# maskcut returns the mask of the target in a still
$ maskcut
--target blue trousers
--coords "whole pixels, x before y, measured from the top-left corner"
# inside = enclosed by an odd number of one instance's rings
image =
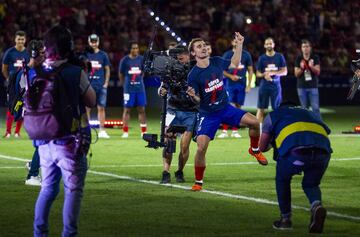
[[[330,158],[330,154],[323,153],[319,154],[314,152],[309,151],[308,155],[296,155],[290,154],[283,157],[279,157],[277,161],[276,172],[276,188],[279,206],[281,213],[283,217],[291,217],[291,180],[294,175],[304,173],[302,183],[302,187],[308,199],[310,204],[314,203],[316,201],[321,201],[321,191],[319,187],[321,179],[327,168]]]
[[[87,169],[87,162],[86,155],[79,154],[77,144],[74,139],[62,139],[62,144],[53,140],[48,143],[39,146],[40,162],[42,170],[42,183],[40,192],[35,206],[34,229],[34,237],[47,237],[49,234],[49,220],[50,209],[59,192],[59,187],[61,178],[63,179],[64,187],[63,224],[63,228],[62,237],[77,236],[77,226],[79,218],[81,201],[83,196],[83,191]]]
[[[319,105],[319,95],[318,88],[299,88],[297,89],[300,102],[303,109],[308,109],[309,106],[311,106],[312,111],[316,114],[319,119],[321,120],[321,117]]]

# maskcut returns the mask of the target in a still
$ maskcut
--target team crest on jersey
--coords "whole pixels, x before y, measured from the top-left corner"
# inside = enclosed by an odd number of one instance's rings
[[[265,71],[277,71],[278,69],[278,67],[274,64],[268,64],[265,69]]]

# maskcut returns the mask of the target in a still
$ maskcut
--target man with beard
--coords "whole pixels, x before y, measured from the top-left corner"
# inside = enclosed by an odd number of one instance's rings
[[[287,68],[285,59],[283,55],[279,53],[274,50],[275,44],[273,38],[269,37],[265,39],[264,47],[267,52],[258,58],[256,77],[261,78],[260,81],[259,91],[258,95],[257,114],[256,116],[261,124],[264,118],[265,111],[268,107],[270,98],[272,109],[274,110],[279,107],[282,99],[280,77],[287,75]]]
[[[302,54],[297,57],[295,62],[294,73],[295,77],[297,77],[297,88],[299,98],[302,108],[307,109],[310,104],[313,112],[321,119],[319,104],[319,98],[318,83],[320,72],[320,61],[318,55],[314,54],[312,51],[311,43],[307,40],[302,40],[301,45],[301,50]]]

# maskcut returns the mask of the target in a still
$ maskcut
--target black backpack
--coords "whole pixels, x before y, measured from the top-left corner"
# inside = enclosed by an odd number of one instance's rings
[[[36,69],[37,76],[36,76],[30,85],[28,81],[28,88],[24,96],[24,106],[25,110],[24,115],[24,127],[31,139],[36,140],[51,140],[60,138],[71,134],[80,128],[80,116],[78,100],[67,91],[64,79],[60,75],[61,71],[69,64],[64,63],[62,65],[50,72],[46,72],[41,68]]]

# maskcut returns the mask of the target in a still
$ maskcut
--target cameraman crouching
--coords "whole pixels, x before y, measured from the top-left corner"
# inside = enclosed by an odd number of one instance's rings
[[[175,172],[176,182],[185,182],[184,177],[183,170],[188,159],[189,155],[189,148],[197,118],[197,104],[186,94],[187,86],[187,71],[184,75],[184,78],[177,78],[175,83],[173,78],[169,79],[169,83],[163,82],[162,83],[159,89],[159,96],[167,96],[168,104],[166,118],[166,127],[177,125],[186,126],[186,131],[182,134],[180,142],[180,150],[178,164],[178,170]],[[168,153],[165,148],[163,151],[163,165],[164,169],[162,176],[161,183],[165,184],[171,181],[169,172],[172,159],[172,153]],[[179,53],[176,57],[179,62],[184,65],[190,64],[190,57],[186,47],[181,46],[177,46],[178,49],[183,49],[183,52]],[[176,139],[176,134],[166,133],[166,142]],[[189,65],[188,69],[190,69]]]

